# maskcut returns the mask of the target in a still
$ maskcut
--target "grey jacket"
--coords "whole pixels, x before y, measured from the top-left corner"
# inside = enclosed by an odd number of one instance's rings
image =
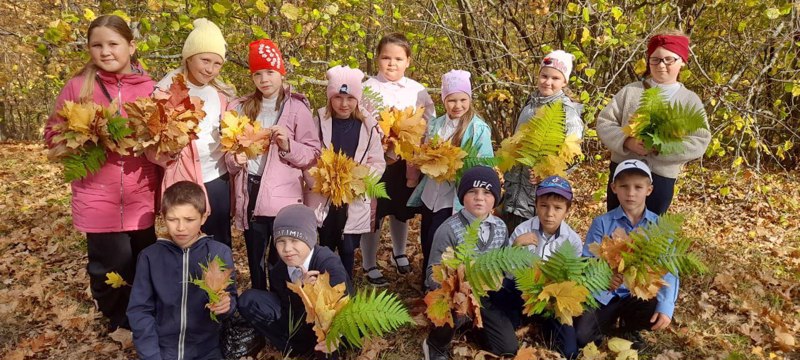
[[[529,180],[530,167],[518,165],[504,174],[504,184],[506,191],[503,200],[503,212],[513,214],[528,219],[534,216],[535,185],[531,184]],[[515,132],[532,118],[541,106],[560,100],[563,102],[566,115],[566,135],[574,134],[583,137],[584,126],[581,116],[583,105],[573,102],[565,93],[561,92],[548,97],[538,96],[538,93],[533,94],[521,112]]]

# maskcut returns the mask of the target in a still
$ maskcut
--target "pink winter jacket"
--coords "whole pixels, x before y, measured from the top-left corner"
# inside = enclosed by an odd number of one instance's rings
[[[370,167],[373,173],[381,176],[385,170],[386,165],[383,148],[381,142],[381,135],[378,124],[374,119],[368,117],[362,124],[359,141],[354,158],[356,162]],[[375,219],[377,202],[370,198],[364,197],[355,200],[349,204],[344,234],[360,234],[372,232],[372,228]],[[305,190],[306,204],[314,210],[317,216],[318,226],[321,227],[324,220],[327,216],[330,204],[330,199],[310,190],[314,183],[313,177],[304,172],[307,186]],[[322,147],[327,148],[331,146],[332,119],[328,116],[325,108],[320,108],[318,112],[320,120],[317,125],[322,139]]]
[[[93,233],[119,232],[146,229],[154,225],[155,195],[159,179],[157,166],[142,156],[121,156],[115,153],[107,152],[107,160],[97,173],[71,183],[72,193],[72,215],[75,228],[82,232]],[[149,97],[154,90],[154,81],[145,73],[139,69],[139,73],[129,74],[117,74],[98,71],[99,77],[112,98],[119,99],[120,103],[132,102],[141,97]],[[68,81],[56,100],[55,110],[49,118],[44,130],[45,141],[48,147],[53,147],[52,138],[58,133],[53,130],[54,126],[66,120],[57,114],[67,100],[77,102],[85,76],[76,76]],[[93,92],[93,99],[95,103],[106,106],[110,103],[101,89],[100,83],[96,82]],[[121,106],[122,116],[127,116]]]
[[[308,100],[301,94],[294,93],[287,87],[284,91],[284,101],[281,107],[276,124],[285,127],[289,133],[290,151],[281,157],[278,146],[273,143],[266,155],[267,157],[253,214],[255,216],[276,216],[279,210],[288,205],[303,203],[303,169],[316,162],[320,152],[319,134],[313,120]],[[236,227],[243,230],[248,228],[247,210],[249,203],[247,163],[243,166],[236,164],[234,155],[226,153],[225,160],[234,185],[235,201],[233,208],[234,222]],[[237,110],[245,98],[241,98],[231,103],[230,108]]]

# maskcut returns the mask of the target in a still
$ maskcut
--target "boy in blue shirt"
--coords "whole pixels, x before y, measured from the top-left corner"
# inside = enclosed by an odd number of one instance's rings
[[[235,281],[227,286],[218,303],[210,306],[208,295],[199,287],[190,283],[191,279],[202,278],[201,264],[205,264],[218,255],[225,263],[227,269],[234,269],[231,248],[202,233],[200,229],[207,218],[205,192],[201,186],[189,181],[181,181],[172,185],[164,192],[161,210],[169,233],[169,239],[161,239],[141,252],[138,258],[135,278],[127,311],[138,358],[145,360],[165,360],[169,359],[202,360],[222,359],[220,344],[220,323],[212,320],[208,312],[213,312],[220,320],[236,311],[236,292]],[[229,276],[235,280],[235,271]]]
[[[668,284],[661,288],[656,298],[649,300],[642,300],[631,295],[630,291],[623,285],[623,278],[620,273],[613,276],[610,290],[594,295],[601,304],[599,309],[589,311],[575,321],[579,347],[588,343],[600,339],[601,335],[617,334],[633,334],[635,347],[642,345],[637,331],[648,329],[654,331],[668,328],[671,322],[678,293],[679,278],[668,272],[663,278]],[[627,160],[620,163],[614,174],[611,188],[620,201],[620,206],[594,219],[588,232],[583,250],[585,256],[594,256],[589,249],[589,244],[602,242],[604,236],[611,236],[615,229],[622,228],[627,233],[641,226],[658,221],[658,215],[646,209],[646,198],[653,191],[652,176],[649,167],[641,160]],[[615,329],[616,321],[621,319],[619,328]]]

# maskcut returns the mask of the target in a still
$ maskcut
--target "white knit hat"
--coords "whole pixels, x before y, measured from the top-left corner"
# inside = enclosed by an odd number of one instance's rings
[[[182,50],[182,59],[185,60],[194,55],[201,53],[212,53],[220,55],[224,60],[226,53],[226,42],[219,27],[212,22],[204,18],[200,18],[193,21],[194,28],[187,37]]]
[[[566,82],[569,82],[570,75],[573,68],[573,61],[575,60],[575,56],[562,50],[556,50],[546,55],[543,59],[541,63],[541,68],[547,67],[551,67],[555,69],[560,71],[564,75]]]

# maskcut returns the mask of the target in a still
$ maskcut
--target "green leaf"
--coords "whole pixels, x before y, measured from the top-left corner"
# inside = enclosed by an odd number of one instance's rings
[[[380,181],[381,177],[376,172],[364,177],[365,189],[365,195],[370,198],[377,199],[390,199],[387,193],[386,188],[386,184]]]
[[[102,167],[106,160],[106,152],[102,147],[92,144],[80,149],[78,153],[70,155],[62,159],[62,163],[64,166],[64,178],[66,182],[82,179],[90,174],[94,174]]]
[[[361,291],[349,301],[347,305],[336,314],[332,322],[326,337],[326,345],[330,347],[339,339],[343,337],[349,345],[358,348],[362,347],[365,338],[376,336],[380,337],[390,333],[404,325],[414,323],[403,303],[394,295],[384,290],[380,292],[373,289],[369,291]]]
[[[298,19],[300,15],[301,11],[298,7],[290,3],[285,3],[281,6],[280,13],[285,17],[290,20],[294,21]]]

